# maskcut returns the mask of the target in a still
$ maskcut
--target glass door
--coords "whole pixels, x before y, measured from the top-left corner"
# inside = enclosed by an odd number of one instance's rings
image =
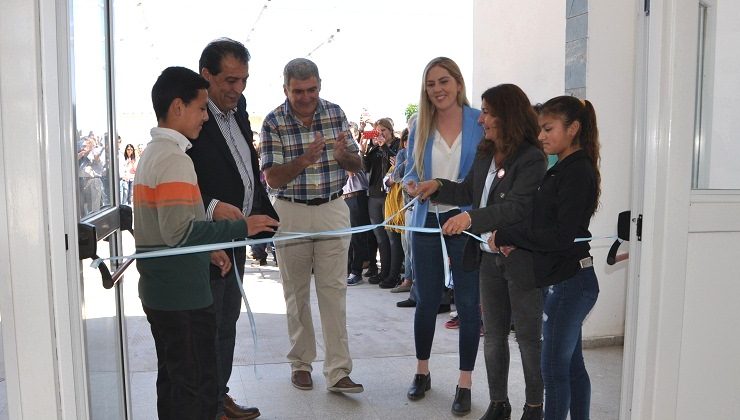
[[[119,255],[121,251],[121,201],[118,148],[113,106],[114,100],[111,87],[113,78],[110,33],[109,0],[72,0],[71,29],[73,112],[76,148],[78,229],[81,264],[79,280],[82,288],[82,309],[90,419],[126,419],[128,414],[127,393],[128,375],[125,360],[125,327],[122,321],[122,294],[120,290],[123,272],[128,266],[109,262],[102,271],[90,267],[91,258]]]

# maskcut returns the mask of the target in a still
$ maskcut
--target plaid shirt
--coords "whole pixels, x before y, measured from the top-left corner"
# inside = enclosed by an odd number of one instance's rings
[[[347,179],[347,174],[333,157],[334,143],[340,133],[345,132],[348,152],[359,153],[359,147],[350,134],[347,119],[342,109],[337,105],[320,98],[310,127],[306,127],[292,112],[288,100],[267,115],[263,123],[260,146],[262,170],[289,162],[304,154],[310,143],[314,141],[314,135],[318,132],[324,136],[326,146],[319,160],[306,168],[296,178],[279,188],[269,188],[270,194],[278,196],[304,200],[319,198],[326,198],[341,191]]]

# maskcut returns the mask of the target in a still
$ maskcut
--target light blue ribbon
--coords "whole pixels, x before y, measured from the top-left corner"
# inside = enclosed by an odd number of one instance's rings
[[[397,212],[380,223],[327,231],[313,232],[279,232],[273,238],[255,239],[248,239],[237,241],[170,248],[133,254],[128,256],[114,256],[92,260],[91,267],[97,269],[99,265],[105,261],[118,261],[132,259],[140,259],[155,258],[213,251],[239,247],[243,246],[319,237],[326,237],[341,236],[370,231],[378,227],[384,227],[422,233],[438,233],[440,238],[445,276],[445,283],[448,287],[452,286],[450,266],[446,244],[440,223],[438,207],[434,206],[439,228],[431,228],[392,225],[388,223],[400,213],[404,212],[419,200],[418,195]],[[255,360],[254,367],[256,376],[256,358],[258,342],[255,320],[242,283],[240,280],[238,268],[234,257],[233,265],[239,289],[246,308],[255,348]],[[602,239],[615,239],[616,235],[607,236],[580,238],[575,238],[574,242],[583,242]],[[487,241],[480,237],[467,231],[462,231],[479,242],[486,243]]]

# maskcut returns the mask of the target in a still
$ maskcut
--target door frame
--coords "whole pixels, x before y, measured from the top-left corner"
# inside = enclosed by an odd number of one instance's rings
[[[626,315],[622,397],[620,419],[677,418],[677,404],[687,278],[686,265],[690,230],[696,230],[698,203],[740,202],[738,192],[721,193],[691,190],[694,141],[695,89],[697,77],[696,56],[699,2],[695,0],[650,0],[650,16],[645,16],[638,42],[636,127],[635,178],[642,183],[642,194],[639,185],[633,185],[633,214],[643,213],[642,242],[632,241],[630,248],[631,264]],[[713,223],[705,217],[702,223]]]
[[[86,384],[83,374],[85,365],[79,306],[79,285],[68,281],[68,271],[76,253],[76,247],[68,247],[76,233],[67,223],[70,205],[75,202],[75,192],[63,190],[75,173],[68,170],[73,154],[63,146],[69,137],[64,121],[67,110],[59,101],[68,96],[66,3],[49,0],[4,0],[0,5],[0,27],[5,28],[0,43],[1,56],[13,59],[0,61],[0,99],[3,123],[0,138],[2,165],[2,220],[0,224],[0,258],[8,260],[3,266],[0,293],[4,312],[3,324],[8,410],[10,418],[47,418],[51,412],[62,418],[87,418]]]

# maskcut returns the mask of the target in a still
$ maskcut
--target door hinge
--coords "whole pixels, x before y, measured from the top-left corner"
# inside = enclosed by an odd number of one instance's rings
[[[636,236],[639,242],[640,241],[641,241],[642,234],[643,216],[642,214],[639,214],[637,218],[632,219],[632,221],[636,223]]]
[[[64,236],[65,246],[65,250],[69,250],[68,234],[65,234]]]
[[[644,10],[645,16],[649,16],[650,14],[650,0],[644,0]]]

